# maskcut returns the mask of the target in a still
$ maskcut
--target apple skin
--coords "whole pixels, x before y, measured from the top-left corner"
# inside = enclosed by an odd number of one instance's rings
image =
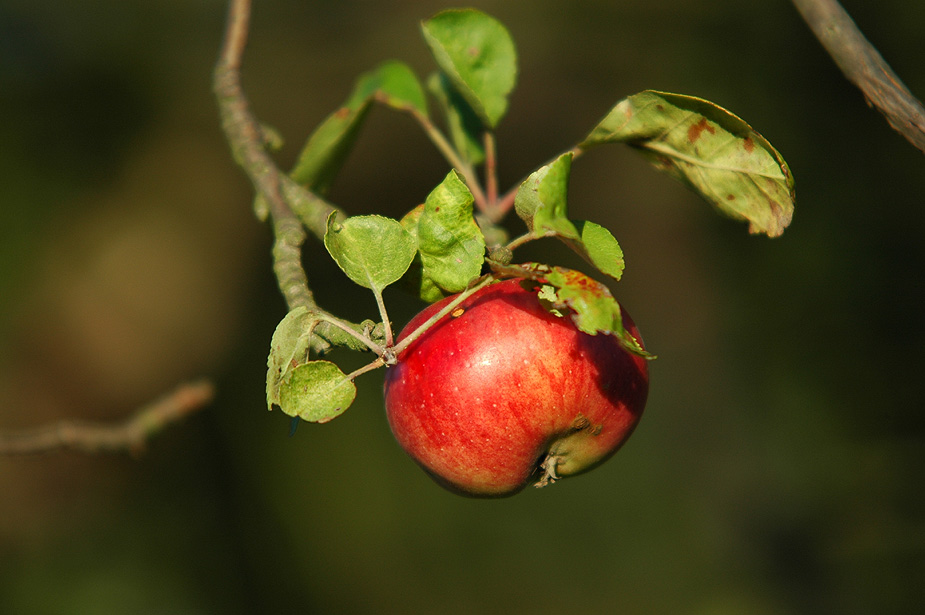
[[[643,413],[648,391],[647,360],[624,349],[613,335],[588,335],[578,330],[570,318],[552,315],[540,304],[536,290],[526,290],[518,280],[507,280],[477,291],[402,351],[385,375],[385,404],[390,427],[398,443],[436,481],[453,492],[476,497],[501,497],[515,494],[532,481],[540,487],[562,477],[590,470],[610,457],[629,437]],[[453,298],[430,305],[409,322],[398,337],[400,341]],[[639,333],[629,316],[623,312],[624,327],[642,344]]]

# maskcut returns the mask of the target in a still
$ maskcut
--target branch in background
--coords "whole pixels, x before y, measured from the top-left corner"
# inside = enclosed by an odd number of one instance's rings
[[[836,0],[792,0],[795,6],[821,43],[848,79],[862,91],[868,102],[884,115],[892,127],[920,150],[925,152],[925,108],[919,100],[914,97],[878,52],[866,39],[849,16]]]
[[[49,452],[61,449],[70,449],[86,453],[109,452],[128,452],[133,455],[138,455],[144,451],[147,441],[168,426],[181,420],[209,404],[214,396],[214,386],[206,380],[182,385],[164,397],[141,409],[123,423],[112,425],[97,424],[66,420],[46,426],[26,431],[0,434],[0,454],[28,454]]]

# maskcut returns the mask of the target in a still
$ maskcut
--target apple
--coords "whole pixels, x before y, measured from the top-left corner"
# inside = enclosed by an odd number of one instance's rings
[[[397,363],[387,369],[384,388],[387,417],[394,436],[403,449],[440,484],[460,494],[478,497],[512,496],[533,481],[539,487],[561,478],[587,471],[609,458],[629,437],[642,415],[648,392],[647,360],[625,350],[615,336],[605,334],[589,335],[576,328],[569,315],[559,316],[544,309],[534,289],[527,288],[515,279],[492,284],[471,295],[397,355]],[[452,296],[426,308],[409,322],[398,337],[399,342],[447,304]],[[629,316],[623,312],[624,327],[642,344],[639,333]]]

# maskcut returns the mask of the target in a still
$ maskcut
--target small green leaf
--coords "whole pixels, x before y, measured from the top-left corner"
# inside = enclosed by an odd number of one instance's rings
[[[339,223],[334,215],[328,217],[327,230],[324,239],[325,246],[338,265],[355,283],[379,293],[384,288],[402,277],[415,257],[416,249],[413,237],[396,220],[381,216],[353,216]]]
[[[410,68],[398,61],[391,61],[383,64],[376,69],[360,76],[346,102],[337,110],[331,114],[313,131],[290,174],[294,180],[319,194],[325,194],[343,165],[354,144],[367,115],[374,96],[380,96],[386,104],[398,108],[413,108],[427,116],[426,101],[422,86]]]
[[[574,251],[605,274],[617,280],[621,278],[624,267],[623,253],[617,241],[608,230],[592,222],[569,220],[567,216],[567,195],[572,154],[567,152],[552,163],[541,168],[529,176],[519,189],[515,199],[515,210],[537,237],[553,235],[559,238]]]
[[[509,94],[515,85],[517,69],[516,51],[509,32],[499,21],[479,11],[472,9],[453,9],[441,12],[421,25],[424,37],[432,52],[439,67],[448,77],[462,97],[468,102],[487,128],[493,129],[506,112]]]
[[[306,362],[308,357],[313,329],[317,326],[319,319],[303,306],[290,311],[282,320],[277,327],[271,339],[271,346],[268,358],[267,387],[267,404],[269,410],[274,405],[279,405],[280,386],[283,381],[289,378],[293,369],[297,366]]]
[[[416,233],[424,277],[430,280],[442,290],[451,293],[459,292],[466,288],[469,281],[480,274],[485,255],[485,242],[484,237],[473,217],[473,196],[455,171],[451,171],[440,185],[429,194],[418,218]]]
[[[621,279],[625,264],[622,248],[609,230],[593,222],[587,221],[573,221],[580,238],[579,240],[563,237],[562,240],[577,253],[603,273],[617,280]]]
[[[537,236],[542,236],[547,232],[553,232],[559,235],[575,239],[579,237],[577,231],[567,217],[567,196],[572,154],[567,152],[550,164],[542,167],[528,177],[519,188],[515,198],[515,210],[518,215]]]
[[[318,194],[325,194],[343,165],[355,142],[370,107],[371,98],[364,96],[356,100],[350,100],[347,104],[328,116],[313,132],[300,154],[295,165],[290,174],[295,181]],[[355,92],[351,99],[358,98]]]
[[[443,111],[455,151],[467,162],[473,165],[481,164],[485,157],[484,143],[482,139],[484,128],[482,122],[470,106],[458,93],[443,73],[434,73],[428,81],[428,89],[434,96]]]
[[[748,222],[750,233],[763,233],[772,237],[781,235],[791,220],[794,208],[794,183],[788,165],[770,143],[737,116],[711,102],[695,97],[645,90],[618,103],[579,146],[585,148],[607,143],[625,143],[639,149],[659,168],[678,178],[727,216]]]
[[[288,378],[280,384],[279,406],[286,415],[299,417],[307,421],[324,423],[339,415],[351,405],[356,395],[356,386],[334,363],[319,360],[302,364],[293,369]]]

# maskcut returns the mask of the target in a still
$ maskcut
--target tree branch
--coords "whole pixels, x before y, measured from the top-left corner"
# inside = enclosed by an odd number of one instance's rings
[[[869,103],[885,116],[890,125],[921,151],[925,152],[925,107],[906,87],[878,52],[865,38],[851,18],[836,0],[792,0],[795,6],[816,36],[847,78],[860,89]]]
[[[222,121],[222,127],[236,161],[248,175],[256,191],[258,215],[267,213],[272,220],[275,241],[273,249],[274,269],[279,287],[290,310],[302,306],[319,313],[326,313],[318,306],[310,289],[301,259],[307,229],[321,240],[324,236],[330,214],[344,216],[342,211],[296,182],[278,167],[267,153],[266,146],[270,139],[252,113],[241,84],[240,72],[249,29],[251,0],[230,0],[225,35],[213,76],[213,89],[216,96]],[[332,330],[330,323],[322,322],[312,339],[312,349],[322,354],[331,347],[328,335]]]
[[[240,71],[243,53],[247,41],[250,13],[250,0],[231,0],[225,36],[213,77],[213,88],[217,98],[223,129],[235,159],[250,178],[258,195],[262,197],[275,224],[287,226],[288,220],[299,221],[320,239],[325,235],[327,218],[333,213],[343,214],[340,210],[297,183],[279,169],[266,152],[267,135],[252,114],[241,84]],[[300,249],[302,239],[292,235],[289,241],[299,241],[294,246]]]
[[[199,410],[211,402],[214,396],[214,386],[206,380],[182,385],[172,392],[138,411],[124,423],[112,425],[98,424],[67,420],[30,430],[8,433],[0,433],[0,454],[28,454],[48,452],[63,449],[70,449],[86,453],[109,452],[127,452],[136,456],[143,452],[148,439],[170,425]]]

